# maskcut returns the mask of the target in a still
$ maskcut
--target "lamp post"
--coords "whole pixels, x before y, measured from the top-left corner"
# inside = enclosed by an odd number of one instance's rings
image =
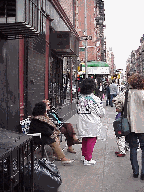
[[[85,78],[88,78],[87,63],[87,40],[85,40]],[[87,36],[87,0],[85,0],[85,34],[83,35]]]

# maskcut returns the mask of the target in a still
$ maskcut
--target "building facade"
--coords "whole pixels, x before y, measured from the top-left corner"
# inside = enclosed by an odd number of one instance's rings
[[[132,50],[131,55],[131,59],[129,59],[129,63],[128,61],[126,72],[131,74],[136,73],[144,74],[144,34],[140,39],[140,44],[141,44],[138,48],[137,50]]]
[[[79,54],[78,44],[79,42],[79,37],[72,23],[58,0],[23,0],[7,1],[2,0],[0,4],[0,61],[1,65],[0,70],[1,75],[0,77],[1,85],[0,83],[1,92],[0,97],[1,101],[0,114],[0,126],[3,128],[14,130],[19,126],[20,121],[32,115],[32,110],[35,104],[36,103],[45,99],[49,99],[54,106],[59,110],[61,117],[65,115],[65,119],[69,118],[72,114],[73,109],[72,86],[73,78],[72,69],[76,67],[77,63],[75,62]],[[69,92],[67,91],[68,83],[70,88]]]

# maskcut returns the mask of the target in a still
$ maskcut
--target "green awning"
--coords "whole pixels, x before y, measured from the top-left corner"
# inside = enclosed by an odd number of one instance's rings
[[[109,67],[109,66],[106,62],[100,61],[89,61],[91,62],[87,62],[87,67]],[[83,67],[85,67],[84,63],[82,66]]]

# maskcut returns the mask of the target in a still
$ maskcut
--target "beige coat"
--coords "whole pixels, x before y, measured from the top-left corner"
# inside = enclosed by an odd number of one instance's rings
[[[128,97],[128,119],[131,126],[131,132],[140,133],[144,133],[144,90],[130,89],[129,88]]]

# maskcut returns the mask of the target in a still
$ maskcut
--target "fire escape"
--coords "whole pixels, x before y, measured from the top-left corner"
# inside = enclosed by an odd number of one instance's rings
[[[0,3],[0,38],[3,38],[8,40],[13,39],[17,39],[25,37],[33,37],[38,35],[43,32],[43,23],[45,23],[45,16],[46,16],[44,8],[47,4],[44,5],[43,1],[35,0],[1,0]]]
[[[104,36],[104,30],[105,24],[104,26],[105,17],[104,10],[105,12],[104,8],[104,4],[103,0],[96,0],[96,19],[95,17],[96,23],[96,38],[97,36],[96,42],[97,52],[97,56],[96,60],[101,61],[107,62],[106,61],[106,42]]]

